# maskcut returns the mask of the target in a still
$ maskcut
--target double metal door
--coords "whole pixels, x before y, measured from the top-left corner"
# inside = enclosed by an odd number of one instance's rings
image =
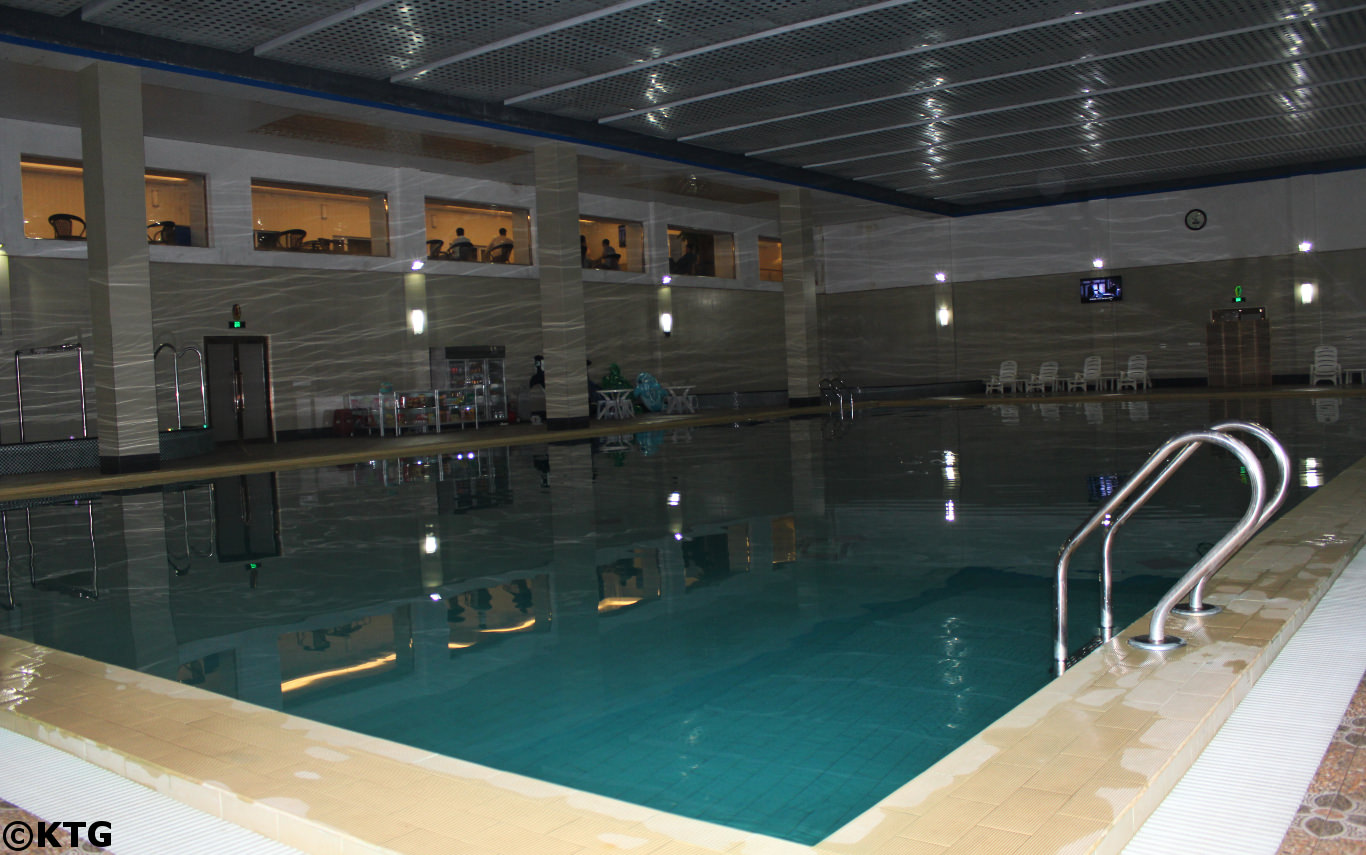
[[[270,402],[270,381],[267,342],[265,337],[205,337],[205,347],[210,423],[215,442],[262,440],[273,441],[273,424]]]

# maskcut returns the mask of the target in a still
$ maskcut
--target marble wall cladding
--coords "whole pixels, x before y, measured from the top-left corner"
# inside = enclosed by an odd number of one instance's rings
[[[13,358],[14,352],[78,341],[84,342],[84,380],[90,434],[95,432],[95,380],[90,318],[90,299],[85,260],[9,258],[10,286],[9,326],[0,331],[0,347],[4,348],[7,368],[0,372],[0,442],[17,442],[19,438],[16,377]],[[25,439],[32,441],[63,439],[82,435],[79,372],[74,352],[21,358]]]
[[[1101,355],[1106,374],[1123,367],[1131,354],[1147,354],[1150,374],[1156,378],[1203,378],[1207,376],[1206,326],[1212,310],[1231,307],[1235,285],[1242,285],[1246,306],[1265,306],[1271,329],[1272,372],[1276,375],[1307,374],[1312,349],[1321,343],[1338,345],[1344,366],[1366,365],[1366,343],[1358,329],[1366,314],[1359,278],[1366,250],[1342,250],[1131,268],[1106,268],[1105,275],[1122,275],[1125,295],[1121,302],[1082,304],[1078,298],[1079,280],[1095,274],[1082,268],[1059,274],[956,283],[952,287],[952,336],[945,337],[937,330],[935,288],[910,287],[825,295],[820,302],[825,369],[869,385],[896,385],[979,378],[994,374],[1002,359],[1017,359],[1022,372],[1035,370],[1045,360],[1058,360],[1063,376],[1079,370],[1086,355]],[[1315,286],[1312,302],[1301,302],[1301,282]],[[942,367],[953,364],[952,376],[946,376]]]
[[[588,353],[594,378],[600,377],[612,362],[618,364],[629,381],[646,370],[665,383],[692,384],[696,393],[780,390],[787,388],[783,347],[783,306],[781,293],[686,287],[672,287],[673,332],[666,338],[659,329],[656,288],[629,288],[585,282],[585,314],[588,336]]]
[[[427,276],[429,320],[428,339],[431,347],[499,345],[506,347],[506,367],[510,394],[527,389],[527,382],[534,372],[534,356],[541,352],[541,316],[539,283],[534,279],[518,280],[496,279],[473,276]]]
[[[1363,248],[1366,240],[1352,224],[1366,192],[1366,169],[1064,204],[953,219],[927,220],[901,216],[823,228],[820,249],[824,263],[823,283],[827,293],[933,283],[936,271],[959,283],[1062,273],[1086,267],[1101,257],[1109,270],[1285,255],[1294,252],[1301,240],[1312,240],[1317,252]],[[1185,212],[1198,208],[1206,213],[1209,222],[1198,231],[1185,227]]]

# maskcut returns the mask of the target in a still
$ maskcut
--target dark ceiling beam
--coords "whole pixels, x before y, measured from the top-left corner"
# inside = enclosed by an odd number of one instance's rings
[[[375,108],[417,114],[432,118],[582,144],[699,168],[741,175],[927,213],[953,215],[964,213],[958,206],[777,163],[658,138],[578,120],[509,107],[502,104],[430,92],[388,82],[300,66],[246,53],[237,53],[96,25],[70,16],[63,18],[0,6],[0,40],[33,47],[271,89]]]

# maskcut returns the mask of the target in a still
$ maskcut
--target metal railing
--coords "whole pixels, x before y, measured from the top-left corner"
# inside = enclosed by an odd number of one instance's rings
[[[21,370],[21,358],[27,356],[39,356],[59,354],[74,351],[77,357],[77,372],[83,437],[88,436],[88,427],[84,372],[83,345],[78,341],[58,345],[19,350],[14,351],[17,409],[19,436],[21,442],[25,441],[23,388]]]
[[[1114,636],[1112,605],[1112,546],[1117,531],[1202,445],[1211,444],[1225,448],[1238,458],[1248,475],[1251,492],[1249,507],[1237,524],[1178,580],[1159,602],[1152,615],[1149,634],[1130,639],[1131,645],[1150,650],[1169,650],[1186,643],[1180,638],[1167,635],[1164,628],[1167,618],[1184,595],[1191,594],[1191,604],[1176,613],[1198,616],[1217,613],[1218,607],[1203,604],[1204,583],[1271,517],[1284,501],[1290,475],[1289,457],[1272,432],[1253,422],[1230,421],[1213,425],[1209,430],[1188,432],[1172,438],[1159,447],[1130,479],[1105,502],[1101,508],[1060,547],[1056,581],[1054,660],[1060,675],[1072,662]],[[1068,575],[1072,554],[1092,534],[1101,527],[1108,528],[1102,548],[1100,625],[1099,637],[1073,657],[1069,655],[1067,640]],[[1268,501],[1264,468],[1245,443],[1227,435],[1234,430],[1249,433],[1268,446],[1281,471],[1276,493]]]
[[[216,529],[215,486],[212,481],[205,484],[194,484],[183,486],[166,488],[164,495],[179,491],[181,498],[181,526],[183,537],[183,567],[172,546],[172,513],[166,513],[166,548],[168,567],[178,576],[189,575],[194,557],[213,558],[216,552]],[[191,545],[189,492],[202,487],[206,488],[207,502],[207,550],[197,550]]]
[[[176,429],[182,429],[183,425],[179,360],[188,354],[194,354],[197,360],[201,406],[201,427],[208,428],[208,413],[206,391],[206,380],[203,354],[197,347],[189,346],[177,351],[171,342],[163,342],[154,351],[154,361],[164,349],[170,349],[173,362],[172,368],[174,381],[174,396],[176,415]]]
[[[854,416],[854,406],[855,394],[862,391],[857,385],[851,385],[841,378],[824,378],[819,381],[819,389],[825,403],[837,402],[840,418],[844,420],[846,409],[846,398],[847,404],[848,418],[852,420]]]

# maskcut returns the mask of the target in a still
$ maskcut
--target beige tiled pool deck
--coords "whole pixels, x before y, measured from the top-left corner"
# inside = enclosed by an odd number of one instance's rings
[[[1186,770],[1357,550],[1366,532],[1366,465],[1366,460],[1351,467],[1261,533],[1214,578],[1208,600],[1226,606],[1223,614],[1203,619],[1173,617],[1167,629],[1192,643],[1166,655],[1141,652],[1118,640],[1106,644],[963,746],[814,848],[680,817],[534,780],[334,728],[136,672],[0,636],[0,726],[58,747],[193,806],[307,851],[319,853],[458,853],[492,855],[629,852],[654,855],[815,852],[861,855],[1117,853]]]

